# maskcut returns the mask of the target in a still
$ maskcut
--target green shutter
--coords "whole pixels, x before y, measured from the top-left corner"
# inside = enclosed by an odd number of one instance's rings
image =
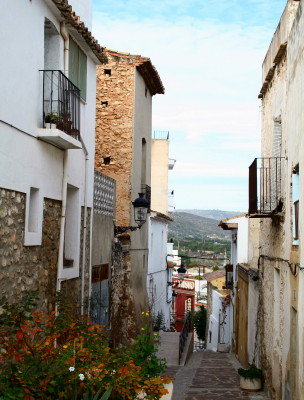
[[[79,47],[70,36],[69,47],[69,78],[73,83],[75,85],[80,89],[80,94],[85,101],[86,97],[87,75],[87,58],[83,51]]]
[[[78,85],[78,72],[77,74],[78,68],[78,47],[74,41],[73,41],[70,36],[69,45],[69,78],[77,87]]]
[[[81,92],[81,97],[85,100],[86,100],[86,96],[87,76],[87,58],[85,54],[79,48],[79,86],[78,86]]]

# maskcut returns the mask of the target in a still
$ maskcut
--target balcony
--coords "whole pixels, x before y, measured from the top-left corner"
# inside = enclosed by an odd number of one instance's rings
[[[250,166],[249,169],[249,213],[251,217],[271,217],[282,211],[283,201],[282,203],[281,183],[283,163],[284,158],[280,157],[270,157],[266,158],[256,158]]]
[[[55,70],[44,70],[43,72],[43,110],[42,127],[38,131],[38,137],[42,140],[62,149],[81,149],[80,124],[80,91],[61,71]]]

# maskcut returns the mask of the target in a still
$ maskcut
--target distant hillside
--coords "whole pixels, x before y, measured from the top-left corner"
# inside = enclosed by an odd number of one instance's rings
[[[230,236],[228,232],[221,229],[217,224],[221,218],[217,220],[200,216],[189,212],[182,212],[178,211],[174,213],[174,221],[169,224],[169,237],[172,236],[182,238],[192,237],[195,238],[202,238],[202,236],[206,236],[215,235],[220,238],[226,238]],[[197,210],[198,212],[201,210]]]
[[[191,209],[185,210],[187,209],[184,209],[180,210],[176,210],[179,214],[180,212],[192,214],[202,217],[214,219],[218,221],[219,222],[220,220],[240,215],[244,213],[244,210],[243,212],[239,211],[233,211],[213,210],[207,210]]]

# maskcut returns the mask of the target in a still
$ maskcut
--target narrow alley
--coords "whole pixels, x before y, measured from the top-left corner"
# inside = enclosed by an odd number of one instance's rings
[[[191,354],[190,358],[184,366],[168,366],[166,373],[169,377],[174,379],[174,387],[172,400],[215,400],[219,399],[226,400],[264,400],[268,399],[264,392],[250,392],[242,391],[239,386],[239,378],[236,370],[240,366],[234,355],[227,353],[221,353],[202,350]]]

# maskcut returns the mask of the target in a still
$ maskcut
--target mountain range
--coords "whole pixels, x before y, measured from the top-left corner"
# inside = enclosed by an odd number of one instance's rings
[[[174,221],[169,224],[169,236],[184,238],[200,238],[209,236],[210,237],[227,238],[230,236],[228,232],[221,229],[218,225],[219,221],[230,217],[242,214],[242,212],[215,210],[177,210],[174,214]]]

